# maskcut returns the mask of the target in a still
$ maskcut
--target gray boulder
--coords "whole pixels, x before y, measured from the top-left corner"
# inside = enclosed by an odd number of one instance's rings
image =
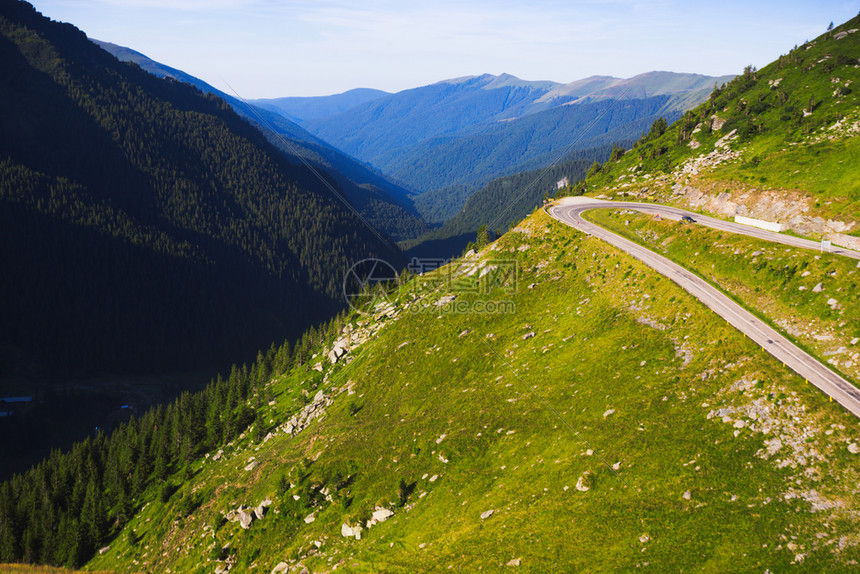
[[[328,356],[329,361],[333,364],[337,363],[340,358],[346,354],[346,350],[336,344],[329,353]]]
[[[254,509],[254,515],[257,520],[260,520],[264,518],[267,508],[261,505],[260,505],[255,508]]]
[[[252,514],[246,510],[241,510],[238,515],[238,518],[240,525],[243,529],[249,529],[252,523],[254,518]]]
[[[372,518],[377,522],[383,522],[395,514],[390,510],[385,508],[377,507],[375,511],[372,514]]]

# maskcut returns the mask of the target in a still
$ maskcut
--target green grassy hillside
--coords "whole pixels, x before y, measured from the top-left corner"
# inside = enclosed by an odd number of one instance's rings
[[[860,16],[795,49],[760,70],[750,68],[723,87],[715,89],[708,101],[693,109],[670,127],[655,125],[650,133],[617,162],[602,166],[588,181],[590,191],[611,196],[629,196],[681,203],[732,216],[739,204],[752,214],[790,224],[797,231],[819,236],[827,228],[802,219],[819,217],[844,223],[847,230],[856,230],[860,215],[860,116],[856,91],[860,73]]]
[[[84,571],[74,571],[66,569],[44,566],[35,566],[23,564],[0,564],[0,574],[83,574]],[[99,571],[94,574],[113,574],[105,571]]]
[[[860,384],[860,282],[860,268],[854,259],[826,255],[693,225],[681,225],[676,222],[655,220],[643,214],[608,210],[597,210],[588,213],[586,217],[675,261],[715,284],[832,368],[856,384]]]
[[[336,365],[325,358],[331,339],[308,364],[275,377],[260,393],[273,399],[259,407],[263,420],[223,448],[193,462],[166,481],[178,485],[174,493],[154,484],[139,500],[137,512],[89,567],[209,573],[220,564],[269,571],[281,563],[318,572],[338,567],[353,572],[504,569],[517,563],[524,571],[568,570],[629,570],[780,571],[795,565],[806,571],[849,571],[860,557],[856,519],[856,421],[667,280],[597,240],[583,236],[538,212],[456,272],[446,269],[405,284],[371,315],[352,315],[337,339],[358,341]],[[456,313],[433,302],[449,293],[474,310],[479,300],[512,301],[510,313]],[[253,508],[270,500],[265,516],[245,529],[230,518],[241,505]],[[394,515],[368,528],[372,513],[383,508]],[[520,272],[514,282],[501,260],[516,261]],[[301,411],[316,415],[306,427],[294,424]],[[464,280],[497,266],[474,285]],[[357,538],[350,528],[365,525]]]
[[[358,294],[368,304],[306,335],[295,349],[275,348],[208,387],[83,444],[0,486],[0,560],[49,561],[119,571],[174,572],[299,572],[550,571],[854,572],[860,559],[860,436],[857,420],[674,284],[626,255],[537,211],[495,242],[465,260]],[[828,254],[795,250],[639,218],[594,214],[681,260],[781,326],[849,376],[856,374],[857,332],[856,266]],[[780,131],[785,152],[768,139],[768,110],[743,114],[768,69],[746,74],[714,94],[714,101],[672,126],[658,124],[633,150],[591,170],[586,190],[601,195],[690,199],[672,188],[712,185],[739,195],[751,192],[749,177],[766,177],[779,152],[806,157],[830,120],[804,131],[815,114],[851,113],[837,94]],[[857,40],[851,23],[791,54],[802,59],[817,49],[835,50]],[[852,203],[800,187],[789,191],[820,201],[819,213],[848,214]],[[831,142],[832,163],[851,172],[850,129]],[[760,171],[733,174],[756,144],[761,146]],[[737,126],[706,129],[704,120],[714,115]],[[712,165],[684,163],[700,153],[714,151]],[[814,66],[805,72],[817,91],[825,77]]]

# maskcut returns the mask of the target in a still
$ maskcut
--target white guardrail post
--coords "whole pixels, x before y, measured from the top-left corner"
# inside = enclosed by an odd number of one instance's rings
[[[775,232],[781,232],[783,228],[782,224],[740,216],[735,216],[734,221],[738,223],[755,227]]]

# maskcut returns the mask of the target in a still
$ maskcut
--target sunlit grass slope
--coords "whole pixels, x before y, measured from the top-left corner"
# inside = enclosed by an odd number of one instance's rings
[[[265,429],[252,429],[213,460],[215,452],[172,479],[180,488],[163,500],[157,492],[90,568],[211,573],[218,567],[269,572],[280,563],[309,571],[389,572],[505,570],[519,564],[519,571],[623,570],[782,571],[793,565],[804,571],[851,571],[860,557],[858,547],[856,421],[670,282],[601,242],[585,237],[538,211],[516,229],[453,271],[447,268],[402,287],[373,315],[353,315],[350,334],[367,339],[334,365],[327,359],[328,344],[311,363],[272,380]],[[488,298],[516,303],[514,313],[449,313],[432,302],[447,294],[466,305]],[[267,498],[273,502],[263,519],[253,521],[247,530],[223,516],[243,504],[253,508]],[[325,411],[292,437],[283,425],[310,404]],[[366,528],[374,510],[393,511],[391,518]],[[509,259],[518,262],[518,277],[507,274]],[[357,540],[351,527],[365,526]],[[443,280],[461,274],[455,286]]]

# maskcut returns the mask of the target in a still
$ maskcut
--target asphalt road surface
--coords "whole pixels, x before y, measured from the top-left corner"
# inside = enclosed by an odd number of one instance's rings
[[[660,255],[582,218],[581,213],[587,210],[598,208],[629,209],[651,214],[659,214],[664,218],[678,220],[684,216],[691,217],[696,223],[722,230],[807,249],[819,250],[820,243],[704,216],[673,207],[642,203],[605,201],[582,197],[564,198],[560,204],[549,208],[549,214],[556,219],[581,231],[598,238],[624,251],[675,282],[775,357],[860,419],[860,389],[799,348],[778,332],[757,318],[727,296],[690,271]],[[831,253],[860,260],[860,252],[834,247]]]

